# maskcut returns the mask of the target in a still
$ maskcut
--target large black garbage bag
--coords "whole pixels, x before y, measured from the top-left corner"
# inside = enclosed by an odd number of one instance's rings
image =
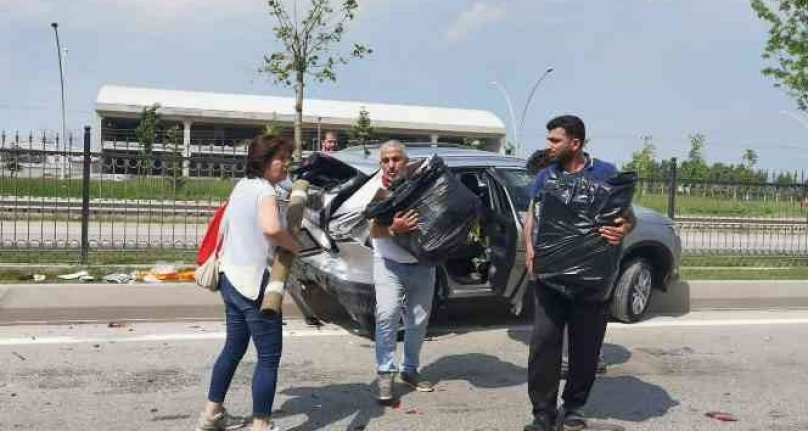
[[[613,224],[616,219],[625,215],[631,206],[636,180],[635,173],[621,173],[605,181],[596,181],[553,173],[548,179],[543,190],[541,212],[538,218],[538,228],[534,237],[535,259],[534,264],[537,280],[543,285],[554,289],[569,297],[590,300],[605,300],[609,298],[617,275],[622,251],[621,247],[609,245],[598,233],[598,227]]]
[[[367,179],[367,176],[359,172],[354,168],[339,160],[326,154],[318,153],[314,153],[304,159],[297,173],[297,177],[308,181],[311,185],[328,190],[343,184],[350,180],[361,182]]]
[[[465,243],[477,214],[480,203],[479,198],[459,181],[448,169],[440,157],[434,155],[416,166],[413,173],[404,180],[393,184],[390,189],[390,194],[386,200],[369,204],[365,212],[366,218],[373,218],[383,225],[389,226],[397,212],[416,211],[419,218],[419,229],[411,234],[394,236],[393,240],[409,252],[421,262],[438,264],[446,260],[450,252],[457,246]]]

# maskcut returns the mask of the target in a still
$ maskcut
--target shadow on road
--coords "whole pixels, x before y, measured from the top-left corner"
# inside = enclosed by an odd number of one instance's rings
[[[583,411],[587,416],[596,419],[614,419],[632,422],[642,422],[652,418],[664,416],[672,408],[678,405],[678,401],[674,400],[665,389],[657,385],[645,382],[636,377],[628,375],[610,376],[607,367],[607,374],[599,376],[590,395],[589,401]],[[608,367],[629,363],[632,355],[631,351],[620,345],[608,343],[604,343],[602,350],[604,360]],[[507,332],[510,338],[529,345],[531,334],[529,330],[512,329]]]
[[[519,385],[525,383],[527,378],[527,368],[504,361],[494,356],[482,353],[470,353],[466,354],[445,356],[431,363],[422,369],[422,374],[428,379],[436,383],[446,381],[466,381],[477,388],[499,388]]]
[[[372,382],[368,384],[358,383],[338,384],[325,386],[295,387],[284,390],[280,393],[291,398],[287,400],[273,413],[273,417],[279,418],[300,415],[306,415],[306,421],[289,431],[313,431],[321,429],[352,416],[354,417],[346,427],[346,431],[362,430],[366,428],[371,420],[381,416],[384,412],[384,408],[378,404],[374,396],[376,385]]]
[[[632,422],[641,422],[654,418],[664,416],[672,408],[678,405],[678,401],[672,399],[665,389],[659,386],[645,382],[633,376],[606,376],[599,377],[592,390],[589,401],[583,410],[584,414],[589,417],[599,419],[615,419]]]

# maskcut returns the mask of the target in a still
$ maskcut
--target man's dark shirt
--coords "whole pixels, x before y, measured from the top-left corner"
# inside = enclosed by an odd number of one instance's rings
[[[591,158],[588,154],[585,154],[587,161],[583,170],[578,173],[566,173],[557,162],[552,163],[551,165],[539,171],[531,186],[531,196],[535,203],[541,199],[541,193],[548,178],[549,178],[553,169],[562,173],[570,178],[578,177],[599,182],[605,181],[619,172],[614,165],[595,158]]]

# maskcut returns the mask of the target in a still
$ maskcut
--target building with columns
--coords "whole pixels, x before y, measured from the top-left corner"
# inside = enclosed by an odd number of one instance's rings
[[[134,134],[144,107],[160,104],[159,113],[165,128],[177,126],[182,130],[181,148],[171,148],[159,142],[153,145],[154,159],[159,161],[161,156],[168,153],[182,155],[183,176],[199,176],[218,175],[225,166],[242,163],[246,150],[243,143],[262,131],[268,125],[274,123],[284,135],[292,136],[294,116],[294,98],[286,97],[183,91],[105,85],[100,88],[96,102],[95,142],[100,142],[100,151],[105,159],[115,160],[107,165],[126,170],[126,160],[143,152]],[[307,99],[304,104],[303,123],[304,150],[319,150],[319,142],[326,131],[337,131],[341,148],[349,144],[349,132],[362,107],[368,111],[378,140],[397,139],[406,142],[424,141],[458,143],[477,140],[481,149],[497,152],[504,151],[506,127],[496,115],[488,111],[450,108]]]

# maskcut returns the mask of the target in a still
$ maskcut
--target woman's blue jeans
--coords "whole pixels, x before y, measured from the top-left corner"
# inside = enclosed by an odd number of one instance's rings
[[[279,364],[282,351],[282,319],[281,315],[265,316],[260,311],[263,293],[255,300],[251,300],[241,295],[222,272],[219,283],[219,290],[226,306],[226,324],[227,332],[225,344],[213,368],[208,397],[210,402],[223,403],[236,369],[248,346],[251,337],[257,350],[257,362],[255,366],[252,382],[253,415],[259,417],[270,416],[275,396]],[[269,274],[265,274],[262,286],[266,283]]]

